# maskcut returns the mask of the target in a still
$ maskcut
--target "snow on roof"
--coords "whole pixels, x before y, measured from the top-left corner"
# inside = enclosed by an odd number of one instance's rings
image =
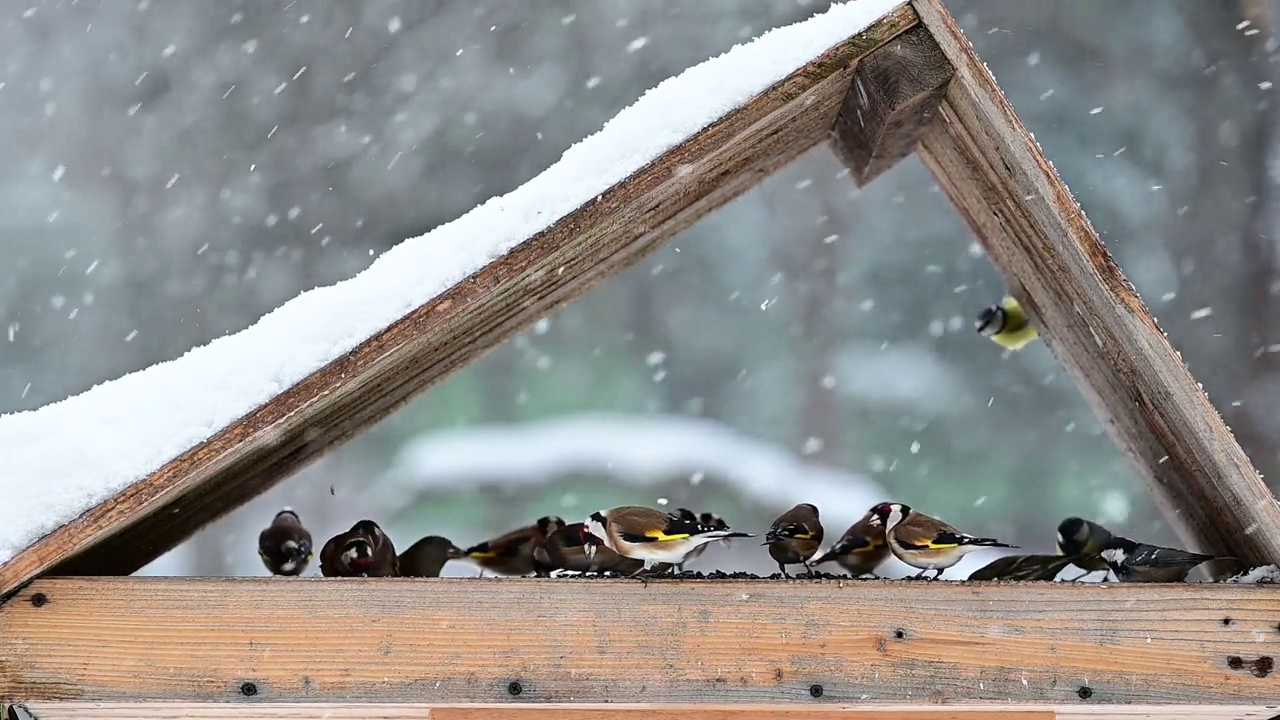
[[[545,484],[572,472],[598,472],[612,479],[639,485],[655,484],[698,473],[724,482],[763,506],[783,509],[804,501],[818,505],[835,538],[874,504],[887,500],[884,488],[866,476],[805,461],[780,446],[747,436],[715,421],[678,415],[630,415],[590,413],[551,418],[530,423],[486,425],[432,432],[406,444],[381,482],[376,484],[375,501],[399,506],[415,489],[455,486],[459,480],[493,481],[504,486]],[[582,518],[598,508],[584,508]]]
[[[170,461],[525,240],[590,200],[833,46],[865,29],[903,0],[853,0],[794,25],[772,30],[657,85],[603,126],[602,130],[569,148],[558,162],[516,190],[488,201],[455,220],[391,248],[364,271],[349,280],[304,292],[242,331],[197,347],[179,358],[144,369],[39,409],[0,416],[0,562],[5,562],[30,543]]]

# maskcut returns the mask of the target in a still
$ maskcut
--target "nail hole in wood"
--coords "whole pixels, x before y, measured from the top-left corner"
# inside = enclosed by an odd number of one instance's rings
[[[1230,617],[1226,617],[1221,620],[1223,626],[1230,626],[1233,622],[1233,621]]]
[[[902,641],[906,639],[907,635],[906,630],[899,628],[894,631],[893,635],[896,640]]]
[[[1240,669],[1245,665],[1241,657],[1232,655],[1227,658],[1227,666],[1231,669],[1236,670]]]

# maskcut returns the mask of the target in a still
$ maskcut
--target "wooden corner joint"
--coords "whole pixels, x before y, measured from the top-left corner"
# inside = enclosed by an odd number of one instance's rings
[[[926,27],[918,25],[860,60],[832,131],[831,142],[834,152],[850,170],[856,183],[862,187],[913,152],[928,128],[955,71]]]

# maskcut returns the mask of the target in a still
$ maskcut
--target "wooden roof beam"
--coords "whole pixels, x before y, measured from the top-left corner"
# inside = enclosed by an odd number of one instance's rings
[[[630,265],[691,224],[751,188],[802,153],[826,140],[858,60],[916,23],[915,13],[904,3],[857,35],[836,44],[793,74],[695,134],[631,176],[376,335],[154,472],[42,539],[0,567],[0,600],[40,574],[93,575],[130,574],[172,548],[201,526],[252,499],[300,467],[337,446],[512,335]]]
[[[939,0],[912,0],[922,22],[860,63],[834,131],[833,147],[862,185],[915,148],[968,224],[1017,299],[1027,308],[1050,349],[1083,394],[1100,421],[1156,495],[1157,503],[1187,546],[1260,564],[1280,562],[1280,506],[1136,293],[955,22]]]
[[[28,703],[62,701],[299,702],[568,703],[746,703],[814,705],[1028,703],[1081,707],[1099,705],[1275,705],[1280,685],[1280,594],[1274,586],[1226,584],[987,583],[906,581],[699,581],[567,579],[105,578],[38,579],[0,608],[0,700]]]

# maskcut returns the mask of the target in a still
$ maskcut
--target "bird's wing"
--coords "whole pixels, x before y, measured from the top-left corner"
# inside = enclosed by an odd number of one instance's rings
[[[641,543],[664,542],[683,540],[712,530],[696,521],[689,521],[676,516],[662,513],[655,513],[652,518],[637,518],[635,522],[618,523],[618,533],[623,541],[630,543]]]
[[[939,522],[937,525],[931,523],[901,524],[894,529],[895,542],[901,547],[908,549],[943,549],[956,547],[962,544],[966,544],[972,537],[960,532],[949,526]]]
[[[789,522],[773,528],[770,534],[779,538],[812,539],[814,533],[805,523],[799,522]]]
[[[1214,558],[1214,556],[1195,553],[1174,548],[1170,548],[1147,545],[1139,545],[1128,557],[1128,563],[1135,566],[1158,567],[1177,567],[1198,564]]]

